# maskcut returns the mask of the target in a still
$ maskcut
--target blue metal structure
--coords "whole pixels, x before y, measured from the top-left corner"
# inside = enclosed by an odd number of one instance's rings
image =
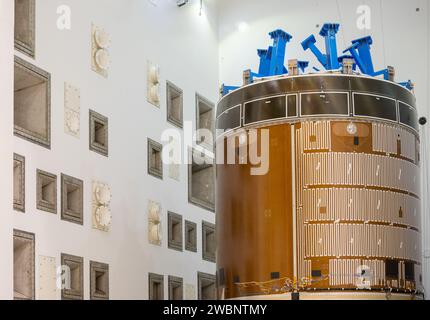
[[[413,90],[414,89],[414,85],[411,80],[406,81],[408,82],[404,82],[398,83],[401,85],[405,87],[410,90]]]
[[[324,55],[316,46],[316,40],[313,34],[310,36],[301,43],[303,48],[305,51],[309,49],[315,55],[319,62],[323,65],[326,70],[335,70],[340,68],[338,59],[337,44],[336,35],[339,31],[340,25],[335,23],[327,23],[323,25],[319,35],[325,38],[326,53]]]
[[[221,88],[221,92],[222,96],[228,95],[227,94],[231,91],[233,91],[241,87],[235,86],[227,86],[223,84]]]
[[[298,61],[298,68],[302,71],[300,72],[305,73],[306,69],[309,65],[309,61]]]
[[[278,29],[269,33],[270,36],[273,41],[273,46],[271,46],[267,49],[259,49],[257,52],[260,58],[260,65],[258,74],[255,76],[264,77],[273,76],[287,74],[288,72],[284,65],[286,52],[286,47],[287,43],[291,41],[292,36],[284,31],[279,29]]]
[[[356,62],[353,65],[354,72],[358,69],[364,74],[374,77],[383,76],[385,80],[390,80],[390,73],[388,68],[379,71],[375,71],[371,51],[371,46],[374,40],[369,36],[353,40],[352,45],[343,51],[344,55],[338,56],[337,40],[336,37],[341,25],[337,23],[325,23],[321,29],[319,35],[325,39],[325,53],[321,52],[316,45],[317,40],[313,34],[300,43],[304,50],[310,50],[325,69],[331,71],[340,69],[345,59],[352,59]],[[259,69],[257,73],[250,70],[246,71],[246,75],[247,83],[254,83],[254,78],[261,77],[268,77],[289,74],[285,65],[286,47],[293,37],[282,29],[278,29],[269,33],[273,43],[268,49],[258,49],[257,53],[260,59]],[[234,90],[238,89],[238,86],[227,86],[223,84],[221,90],[223,96]],[[309,61],[298,61],[297,66],[303,74],[309,66]],[[413,84],[410,79],[408,82],[398,83],[412,91]],[[319,68],[313,66],[312,69],[317,72],[321,72]]]
[[[385,80],[389,79],[388,69],[384,69],[379,71],[375,71],[374,68],[371,52],[371,46],[373,43],[373,39],[369,36],[357,39],[352,41],[352,46],[348,47],[347,49],[342,52],[346,53],[349,52],[353,57],[362,73],[366,74],[370,76],[376,76],[383,75]]]

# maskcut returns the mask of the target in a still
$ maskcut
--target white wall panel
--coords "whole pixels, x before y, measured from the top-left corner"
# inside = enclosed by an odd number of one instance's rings
[[[149,272],[184,277],[184,283],[197,284],[197,271],[215,274],[215,264],[201,261],[201,232],[198,232],[198,252],[174,252],[167,248],[167,243],[161,248],[148,244],[146,209],[149,199],[161,203],[163,208],[163,221],[167,221],[167,210],[179,213],[186,219],[201,225],[202,220],[214,222],[214,214],[189,204],[187,190],[187,165],[180,166],[180,182],[168,178],[156,180],[146,174],[147,158],[146,141],[148,137],[160,141],[163,130],[172,127],[167,123],[165,88],[166,80],[170,80],[184,90],[184,120],[195,122],[195,93],[198,92],[214,102],[218,100],[218,46],[217,11],[214,3],[205,2],[202,17],[198,13],[199,0],[192,0],[184,8],[178,8],[175,1],[157,1],[155,6],[150,1],[80,0],[60,2],[52,0],[37,1],[36,18],[36,60],[31,59],[19,53],[16,54],[52,74],[52,149],[48,150],[12,136],[12,113],[13,19],[10,6],[14,1],[1,0],[0,15],[1,95],[0,139],[8,139],[1,146],[0,154],[2,185],[0,246],[2,254],[0,261],[0,297],[11,297],[12,228],[36,233],[36,253],[58,258],[62,252],[84,257],[85,264],[84,285],[85,298],[89,298],[88,260],[93,260],[109,264],[111,276],[110,299],[146,299],[148,295],[147,280]],[[62,222],[58,216],[43,214],[36,209],[36,169],[42,169],[58,175],[64,173],[84,180],[84,226]],[[111,204],[113,223],[108,234],[92,229],[91,204],[91,180],[103,181],[111,185],[113,196]],[[110,34],[112,41],[109,53],[112,61],[108,78],[102,77],[90,69],[91,40],[91,23],[102,27]],[[13,151],[26,157],[27,187],[26,194],[27,212],[22,214],[13,213],[11,195],[2,188],[10,188]],[[90,108],[109,118],[109,158],[102,157],[88,150],[89,129],[88,116]],[[80,139],[64,134],[64,82],[71,83],[80,89],[81,118]],[[147,59],[159,65],[161,71],[160,110],[147,103],[145,96]],[[72,25],[70,30],[59,30],[56,26],[58,5],[69,5],[71,11]],[[167,226],[163,226],[163,239],[167,238]],[[40,285],[37,276],[36,289]]]

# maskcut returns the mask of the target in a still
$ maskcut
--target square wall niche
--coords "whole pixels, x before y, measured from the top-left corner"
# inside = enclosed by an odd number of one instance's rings
[[[216,300],[216,277],[213,275],[208,274],[199,272],[198,275],[198,300]]]
[[[184,292],[183,283],[183,279],[178,277],[170,276],[168,278],[169,299],[170,300],[183,300],[183,290]]]
[[[150,273],[149,276],[149,282],[148,280],[149,286],[149,300],[164,300],[164,276],[162,275]]]
[[[57,176],[53,174],[41,170],[37,170],[37,209],[51,213],[56,214],[57,212]]]
[[[163,148],[161,144],[154,141],[155,140],[148,139],[148,174],[160,179],[163,179],[163,173],[162,152],[162,148]]]
[[[14,134],[22,138],[50,149],[51,135],[50,123],[51,117],[50,113],[51,103],[51,81],[49,73],[33,65],[18,57],[15,57],[14,76]]]
[[[172,83],[168,81],[166,85],[167,91],[167,121],[176,126],[183,129],[183,91]]]
[[[14,192],[13,194],[14,210],[22,212],[25,212],[25,158],[17,154],[14,154],[13,173],[13,186]]]
[[[35,54],[35,0],[15,0],[15,25],[14,29],[15,49],[33,58],[34,58]]]
[[[83,181],[69,176],[62,173],[61,178],[61,216],[62,220],[63,220],[78,224],[83,225]]]
[[[203,259],[207,261],[214,262],[216,261],[216,234],[215,225],[207,222],[203,221],[202,226],[202,253]]]
[[[14,299],[21,300],[35,300],[35,234],[24,232],[25,231],[14,230],[13,240],[14,268],[14,272],[13,276],[14,282]]]
[[[84,288],[83,281],[83,259],[84,258],[66,254],[61,254],[61,265],[64,269],[63,270],[64,273],[62,293],[61,295],[63,300],[83,300],[83,292]]]
[[[210,211],[215,211],[215,167],[213,164],[213,159],[211,159],[212,164],[208,164],[208,160],[204,163],[200,164],[196,162],[193,156],[191,154],[190,165],[189,163],[188,176],[189,202]]]
[[[93,151],[107,157],[109,149],[108,146],[108,118],[90,109],[90,113],[89,117],[90,121],[89,127],[90,125],[90,144],[89,148]]]
[[[183,220],[182,216],[175,213],[169,212],[168,213],[168,247],[175,250],[182,251],[183,249]]]
[[[214,113],[215,107],[214,103],[210,102],[209,100],[198,94],[196,94],[196,129],[201,130],[205,129],[210,131],[212,135],[212,139],[208,141],[208,138],[201,134],[197,134],[197,143],[209,146],[213,146],[214,139],[215,125],[215,118]]]
[[[185,250],[193,252],[197,252],[197,224],[189,221],[185,221]]]
[[[109,265],[97,262],[90,261],[90,300],[109,300]]]

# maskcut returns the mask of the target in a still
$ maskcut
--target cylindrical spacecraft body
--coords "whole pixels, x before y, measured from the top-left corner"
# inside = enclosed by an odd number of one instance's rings
[[[265,298],[276,299],[353,298],[366,299],[392,297],[409,299],[421,293],[420,172],[419,132],[415,96],[411,91],[393,82],[365,76],[329,73],[268,78],[240,88],[223,97],[217,107],[217,244],[218,296],[227,299]]]

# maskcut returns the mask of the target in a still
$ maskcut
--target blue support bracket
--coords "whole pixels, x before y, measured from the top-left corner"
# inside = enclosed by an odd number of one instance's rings
[[[250,83],[253,83],[254,82],[254,78],[257,77],[261,76],[260,75],[256,73],[252,72],[250,74]]]
[[[362,73],[375,77],[378,76],[383,75],[385,80],[389,80],[389,69],[384,69],[379,71],[375,71],[372,57],[371,52],[371,46],[373,43],[373,39],[369,36],[361,38],[352,41],[352,45],[344,51],[344,53],[349,52],[353,57]]]
[[[357,39],[352,41],[352,46],[343,51],[343,54],[349,52],[353,57],[362,73],[373,76],[375,72],[372,58],[370,50],[373,43],[372,37],[368,36],[366,37]]]
[[[222,83],[221,90],[221,96],[225,96],[226,95],[232,91],[233,91],[240,88],[241,87],[235,86],[227,86],[223,84]]]
[[[383,76],[385,80],[389,80],[389,73],[388,69],[382,69],[384,70],[379,70],[381,71],[374,72],[373,76],[376,77],[378,76],[383,75]]]
[[[273,45],[266,49],[258,49],[257,51],[260,61],[258,73],[255,73],[249,70],[246,70],[246,83],[253,83],[255,77],[265,77],[288,74],[288,70],[285,68],[284,61],[285,63],[286,47],[287,43],[291,41],[292,36],[286,32],[280,29],[278,29],[268,33],[273,41]],[[237,86],[227,86],[223,84],[220,90],[222,96],[223,96],[238,88]]]
[[[305,73],[306,69],[309,65],[309,61],[298,61],[298,68],[302,71],[300,72]]]
[[[257,53],[260,58],[260,61],[258,74],[264,75],[269,74],[270,66],[270,61],[272,53],[273,48],[271,47],[268,48],[270,49],[259,49],[258,48]]]
[[[398,83],[402,86],[403,86],[412,91],[414,89],[414,85],[412,81],[410,80],[406,81],[408,82],[404,82]]]
[[[327,67],[328,70],[332,70],[339,69],[338,55],[337,46],[336,34],[339,32],[340,24],[332,23],[327,23],[323,25],[319,35],[325,38],[326,53]]]
[[[287,43],[291,41],[292,36],[284,31],[279,29],[276,30],[269,33],[270,36],[274,41],[272,49],[269,72],[269,76],[272,76],[285,74],[286,69],[284,65],[285,58],[286,52],[286,47]]]
[[[258,74],[254,74],[255,76],[262,77],[266,77],[278,75],[287,74],[288,72],[284,65],[286,52],[286,46],[288,42],[292,39],[292,36],[284,31],[279,29],[278,29],[269,33],[270,36],[273,41],[273,45],[266,49],[261,49],[257,50],[258,55],[260,58],[260,62]]]
[[[315,35],[311,35],[301,43],[303,48],[305,51],[309,49],[311,50],[311,51],[316,57],[320,63],[324,66],[326,66],[327,60],[327,59],[326,55],[322,54],[320,50],[315,46],[316,40],[314,36]]]
[[[301,43],[303,48],[305,51],[309,49],[315,55],[319,62],[323,65],[326,70],[334,70],[339,69],[340,66],[338,60],[337,44],[336,35],[338,33],[340,25],[333,23],[327,23],[323,25],[319,35],[325,38],[326,53],[324,55],[316,46],[316,40],[314,35],[312,35],[307,38]]]

